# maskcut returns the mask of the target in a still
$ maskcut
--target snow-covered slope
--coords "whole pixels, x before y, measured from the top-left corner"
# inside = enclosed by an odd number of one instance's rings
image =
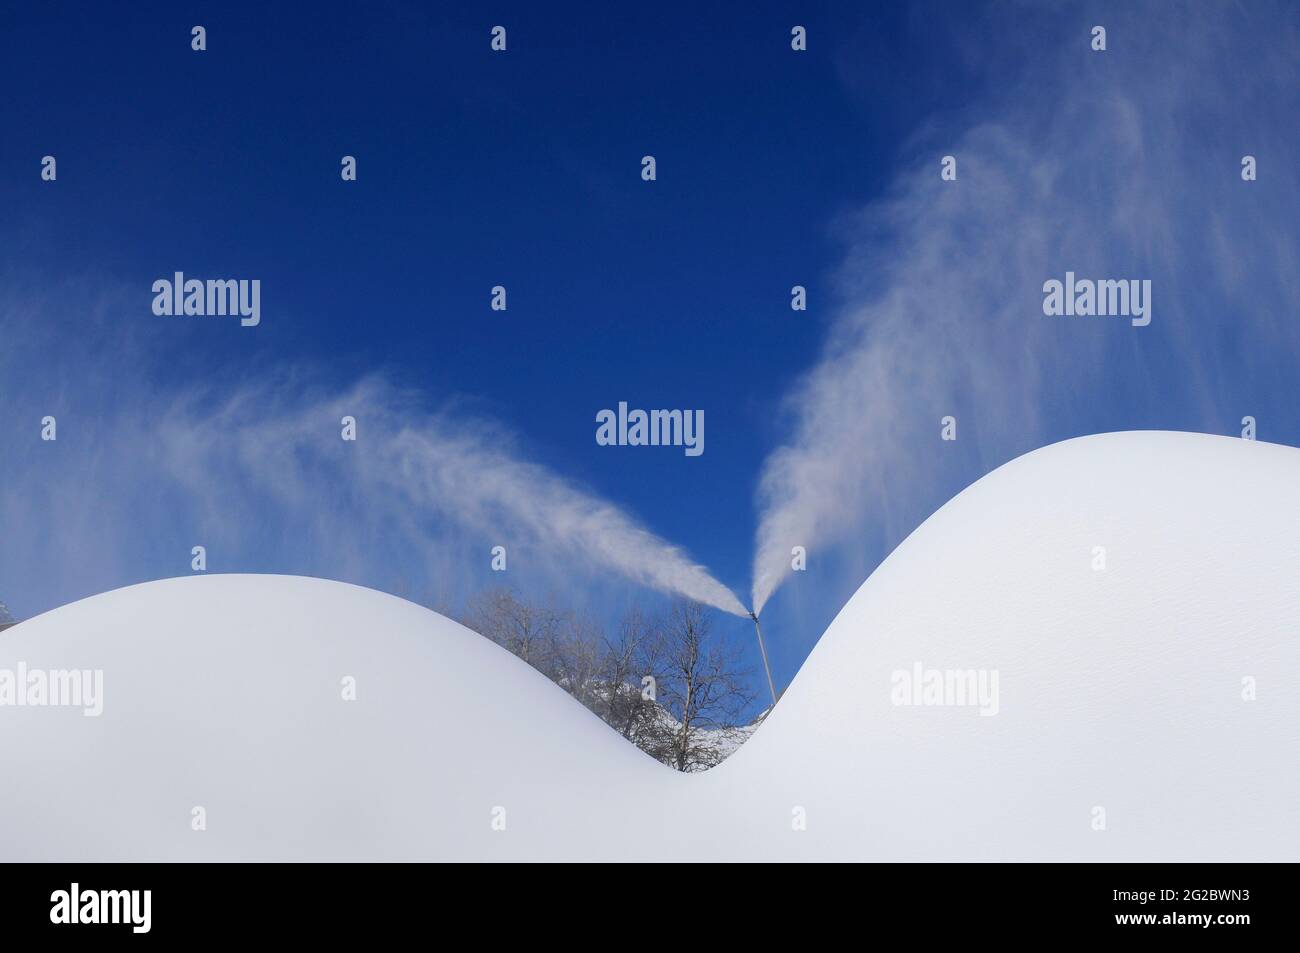
[[[0,636],[0,669],[103,669],[103,714],[87,718],[79,708],[0,707],[0,859],[135,859],[530,857],[583,846],[591,825],[609,830],[625,815],[618,798],[668,773],[520,660],[459,624],[395,597],[345,584],[300,577],[215,575],[172,579],[109,592],[24,622]],[[506,832],[490,830],[495,807],[505,808]],[[191,830],[194,807],[205,809],[206,831]],[[345,677],[355,679],[355,701],[344,701]]]
[[[1300,450],[1238,439],[1162,431],[1099,435],[1054,445],[1012,461],[962,492],[916,530],[878,569],[836,617],[776,709],[748,743],[711,775],[719,803],[734,797],[748,809],[739,824],[725,810],[713,819],[738,844],[743,826],[805,806],[809,830],[787,841],[800,856],[995,859],[1300,859]],[[919,663],[926,669],[997,670],[998,714],[981,717],[978,708],[894,705],[892,675]],[[1095,547],[1104,547],[1105,569],[1094,569]],[[1104,830],[1093,830],[1096,807],[1104,810]],[[1257,699],[1242,696],[1253,678]]]
[[[1300,450],[1188,433],[1122,433],[1068,441],[1019,458],[965,490],[909,537],[846,604],[774,712],[733,758],[704,775],[682,776],[650,761],[521,661],[451,621],[391,597],[336,583],[285,577],[215,576],[171,580],[108,593],[30,620],[0,635],[0,668],[104,669],[104,712],[95,719],[73,709],[0,707],[0,858],[425,858],[1300,859]],[[968,706],[900,706],[896,671],[975,670],[997,676],[996,715]],[[343,677],[356,678],[357,701],[341,700]],[[207,830],[191,830],[193,807],[206,808]]]

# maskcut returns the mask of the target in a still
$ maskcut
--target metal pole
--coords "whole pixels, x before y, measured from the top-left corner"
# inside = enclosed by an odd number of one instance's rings
[[[759,647],[772,699],[773,707],[777,701],[777,696],[761,629],[757,615],[752,612],[750,614],[755,624]]]

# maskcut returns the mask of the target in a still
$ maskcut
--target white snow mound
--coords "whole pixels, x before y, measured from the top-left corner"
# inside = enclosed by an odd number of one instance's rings
[[[454,622],[393,597],[340,583],[280,576],[197,576],[130,587],[63,607],[0,633],[0,680],[6,670],[103,670],[103,714],[87,718],[79,708],[0,704],[0,860],[437,859],[1300,860],[1300,450],[1249,440],[1145,431],[1076,439],[1022,456],[969,487],[932,516],[888,558],[840,612],[771,716],[728,762],[700,776],[680,776],[642,755],[524,663]],[[984,700],[953,694],[963,672],[984,680]],[[923,684],[935,673],[954,688],[926,697]],[[919,668],[922,678],[914,696],[899,686]]]

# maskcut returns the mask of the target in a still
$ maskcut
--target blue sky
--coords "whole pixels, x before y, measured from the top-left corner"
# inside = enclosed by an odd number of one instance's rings
[[[187,504],[159,498],[159,527],[100,561],[50,543],[24,492],[76,467],[77,423],[159,405],[198,386],[211,403],[246,385],[288,392],[304,373],[318,391],[345,390],[370,373],[417,392],[419,406],[490,420],[513,435],[515,453],[617,505],[704,564],[748,603],[760,476],[784,444],[825,455],[826,429],[807,404],[830,392],[850,400],[867,430],[845,432],[844,443],[878,448],[855,469],[842,525],[814,540],[812,565],[773,597],[771,633],[780,680],[787,682],[835,612],[905,533],[962,487],[1011,457],[1057,439],[1103,430],[1161,428],[1237,433],[1243,413],[1258,417],[1262,439],[1300,445],[1296,398],[1295,6],[1232,7],[1112,4],[760,4],[738,7],[497,4],[487,11],[412,5],[140,5],[90,9],[55,4],[10,9],[0,24],[0,226],[9,362],[0,359],[10,526],[0,559],[0,595],[22,616],[116,585],[188,571]],[[337,575],[388,590],[422,572],[419,552],[365,551],[384,534],[338,543],[351,557],[320,558],[320,544],[262,549],[258,532],[294,533],[266,498],[237,511],[248,531],[212,568]],[[1153,326],[1044,324],[1039,283],[1079,263],[1109,277],[1156,276]],[[154,316],[151,282],[173,273],[262,280],[262,325]],[[594,414],[623,400],[641,408],[703,408],[707,452],[596,446]],[[884,394],[806,385],[865,334],[865,360],[903,369]],[[969,251],[1003,260],[1042,225],[1043,237],[1002,278],[960,268]],[[84,525],[95,525],[95,493],[118,501],[121,519],[103,533],[131,532],[129,495],[107,482],[84,488]],[[62,407],[59,456],[37,461],[36,425],[46,404]],[[894,290],[934,286],[942,318],[883,304]],[[957,151],[961,199],[939,193],[938,157]],[[963,434],[946,458],[933,439],[950,404]],[[116,475],[112,455],[147,457],[143,447],[121,442],[95,450],[94,465]],[[899,268],[946,242],[954,268]],[[478,560],[487,540],[459,533],[448,558]],[[1242,184],[1236,162],[1244,152],[1261,154],[1260,181]],[[1090,25],[1107,23],[1111,47],[1100,55],[1087,48]],[[791,285],[808,287],[809,312],[789,310]],[[809,51],[790,51],[791,25],[808,27]],[[509,311],[489,310],[489,288],[507,286]],[[507,26],[508,52],[489,50],[490,27]],[[342,155],[357,156],[358,181],[339,180]],[[39,159],[57,156],[58,181],[40,181]],[[190,50],[191,25],[207,27],[208,51]],[[658,181],[640,180],[643,154],[657,157]],[[903,421],[884,437],[870,430],[872,417]],[[952,352],[931,366],[914,341]],[[744,623],[719,617],[727,635],[749,639]],[[586,572],[560,598],[582,604]],[[623,591],[599,603],[606,613],[631,595]],[[1044,187],[1039,171],[1066,172]]]

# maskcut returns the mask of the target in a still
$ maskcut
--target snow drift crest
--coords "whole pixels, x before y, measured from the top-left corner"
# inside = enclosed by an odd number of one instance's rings
[[[730,760],[703,775],[684,777],[651,761],[518,659],[454,622],[392,597],[340,583],[279,576],[205,576],[155,582],[93,597],[24,622],[0,636],[0,665],[103,670],[103,716],[86,719],[78,709],[0,709],[0,841],[10,859],[793,859],[1296,860],[1299,781],[1292,756],[1300,733],[1300,658],[1296,655],[1300,450],[1227,438],[1165,433],[1123,433],[1070,441],[1021,457],[974,484],[933,515],[887,559],[840,612],[771,716]],[[991,715],[969,705],[898,705],[890,676],[919,662],[925,669],[997,671],[1000,703]]]

